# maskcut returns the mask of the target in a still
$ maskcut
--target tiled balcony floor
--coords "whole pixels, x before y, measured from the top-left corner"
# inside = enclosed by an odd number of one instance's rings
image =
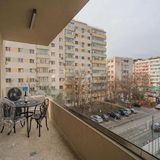
[[[33,126],[30,134],[30,138],[26,138],[26,126],[22,128],[21,126],[17,125],[17,132],[15,135],[13,132],[8,136],[6,131],[4,129],[4,131],[0,136],[0,160],[78,160],[74,154],[67,145],[61,136],[59,135],[54,127],[53,128],[51,124],[49,121],[49,126],[50,130],[48,132],[46,129],[45,125],[43,124],[42,130],[40,139],[38,136],[38,129],[36,129],[36,125],[32,121],[32,126]]]

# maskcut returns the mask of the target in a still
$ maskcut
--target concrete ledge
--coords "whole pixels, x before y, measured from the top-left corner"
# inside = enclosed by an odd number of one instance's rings
[[[59,132],[69,144],[79,157],[83,160],[107,160],[105,159],[112,160],[138,160],[141,158],[139,158],[135,155],[120,145],[104,135],[83,121],[81,120],[65,109],[57,104],[55,103],[57,102],[50,101],[49,113],[49,117],[52,121],[54,125]]]

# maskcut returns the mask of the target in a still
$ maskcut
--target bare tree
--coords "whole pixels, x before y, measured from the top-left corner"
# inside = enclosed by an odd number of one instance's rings
[[[91,95],[91,83],[89,78],[86,73],[80,72],[77,73],[73,76],[75,77],[72,77],[66,81],[65,88],[65,93],[66,97],[68,100],[72,105],[72,106],[79,107],[84,107],[84,105],[88,103],[89,101],[90,103]]]

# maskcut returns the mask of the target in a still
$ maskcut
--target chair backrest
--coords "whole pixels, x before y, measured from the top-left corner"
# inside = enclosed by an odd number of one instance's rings
[[[0,100],[0,106],[2,119],[5,120],[13,120],[15,116],[15,104],[11,101],[9,99],[3,98]]]
[[[45,99],[40,109],[41,113],[41,118],[44,118],[46,116],[49,104],[49,99]]]

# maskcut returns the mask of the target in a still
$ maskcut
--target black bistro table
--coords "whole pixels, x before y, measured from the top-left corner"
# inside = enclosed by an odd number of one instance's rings
[[[27,102],[24,101],[24,99],[20,99],[20,100],[14,102],[17,110],[19,109],[23,110],[22,109],[24,110],[24,112],[22,111],[22,115],[23,113],[26,118],[27,132],[27,137],[29,137],[29,117],[31,117],[34,112],[34,111],[36,108],[36,107],[40,106],[43,102],[44,101],[37,100],[33,98],[29,98]],[[32,111],[30,110],[32,107]]]

